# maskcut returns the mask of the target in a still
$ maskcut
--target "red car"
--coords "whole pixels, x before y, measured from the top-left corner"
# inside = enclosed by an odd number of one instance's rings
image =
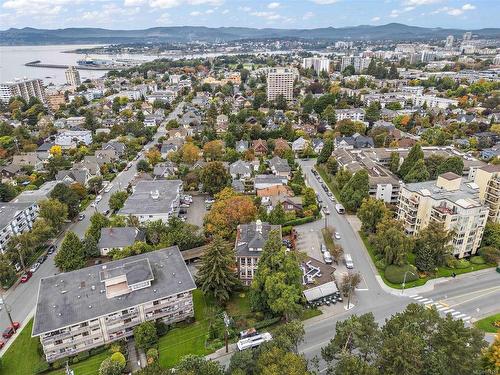
[[[20,325],[20,323],[18,322],[13,322],[13,325],[8,327],[4,330],[2,335],[3,337],[8,339],[9,338],[19,329]]]
[[[32,274],[33,273],[29,271],[27,272],[26,273],[22,275],[21,279],[21,283],[25,283],[31,278]]]
[[[2,349],[4,347],[5,343],[4,341],[0,341],[0,349]]]

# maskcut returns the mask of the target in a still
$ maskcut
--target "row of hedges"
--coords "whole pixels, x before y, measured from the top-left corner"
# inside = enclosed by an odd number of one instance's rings
[[[263,329],[273,325],[276,324],[281,321],[281,318],[279,317],[275,317],[277,318],[272,318],[263,320],[258,322],[254,324],[254,328],[257,330]]]
[[[309,217],[300,218],[289,221],[283,224],[284,227],[289,226],[295,226],[304,224],[315,221],[317,219],[313,216],[307,216]]]

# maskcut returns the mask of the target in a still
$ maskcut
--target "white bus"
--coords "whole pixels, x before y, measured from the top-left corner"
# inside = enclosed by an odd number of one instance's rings
[[[342,204],[339,203],[335,205],[335,207],[336,211],[340,214],[344,214],[345,213],[345,209]]]
[[[267,342],[272,340],[272,336],[269,332],[264,332],[264,333],[253,336],[243,339],[242,339],[237,342],[237,346],[238,350],[242,351],[243,350],[257,347],[261,345],[262,343]]]

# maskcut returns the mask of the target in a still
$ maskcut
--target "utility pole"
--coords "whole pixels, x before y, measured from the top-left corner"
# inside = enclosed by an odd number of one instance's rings
[[[15,326],[12,318],[8,305],[5,303],[4,298],[2,293],[0,296],[0,304],[2,304],[5,309],[6,312],[9,320],[10,322],[10,324],[14,331],[15,334],[17,330]]]
[[[224,317],[224,321],[225,327],[224,336],[226,353],[228,353],[228,329],[231,322],[231,320],[230,318],[225,311],[223,313]]]
[[[70,369],[68,361],[66,361],[65,374],[66,375],[74,375],[74,371],[71,369]]]

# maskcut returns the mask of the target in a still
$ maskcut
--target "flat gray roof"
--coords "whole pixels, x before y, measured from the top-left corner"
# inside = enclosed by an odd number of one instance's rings
[[[182,185],[182,181],[178,180],[156,180],[154,181],[140,181],[136,186],[133,193],[126,201],[123,208],[118,211],[120,215],[152,214],[159,213],[166,213],[170,212],[172,208],[172,204],[176,198],[181,185]]]
[[[59,329],[148,302],[195,289],[196,285],[189,271],[177,246],[163,249],[115,261],[41,279],[40,282],[32,335],[36,336]],[[151,286],[128,293],[117,297],[107,298],[101,272],[106,271],[106,275],[113,274],[115,278],[120,272],[127,275],[129,285],[149,278],[151,274],[154,278],[151,282]]]

